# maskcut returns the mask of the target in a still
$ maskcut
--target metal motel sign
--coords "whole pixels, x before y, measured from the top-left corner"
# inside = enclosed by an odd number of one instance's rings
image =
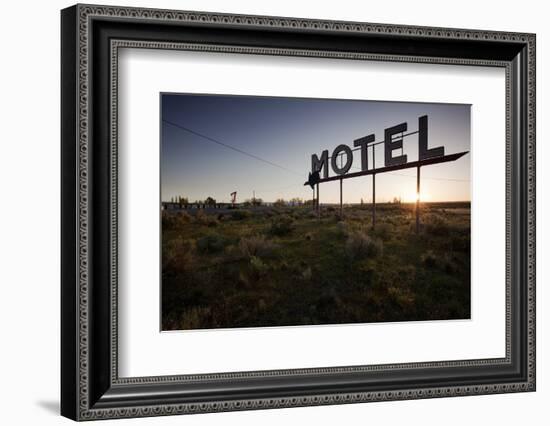
[[[419,222],[420,167],[455,161],[467,154],[467,151],[446,155],[444,146],[428,148],[428,115],[418,117],[418,130],[408,132],[408,126],[406,122],[384,129],[384,139],[380,141],[375,141],[375,133],[354,140],[353,144],[354,148],[344,144],[339,144],[329,157],[329,150],[322,151],[321,155],[313,154],[311,158],[311,169],[308,180],[304,185],[310,185],[314,192],[314,203],[320,215],[319,190],[319,184],[327,182],[340,180],[340,212],[342,216],[343,200],[343,179],[372,175],[372,223],[374,228],[376,220],[376,174],[411,168],[417,168],[416,226],[416,231],[419,231]],[[408,162],[406,154],[403,153],[403,138],[418,134],[418,160]],[[375,147],[384,144],[384,167],[375,168]],[[349,173],[354,161],[354,151],[359,151],[361,167],[361,171]],[[372,156],[372,162],[373,168],[369,168],[369,156]],[[329,164],[335,175],[329,177]],[[317,193],[315,198],[315,188]]]

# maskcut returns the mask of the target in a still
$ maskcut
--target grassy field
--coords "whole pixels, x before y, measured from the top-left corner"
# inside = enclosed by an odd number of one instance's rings
[[[432,203],[422,205],[421,215],[422,227],[419,234],[415,233],[414,206],[409,204],[377,204],[376,230],[372,230],[370,205],[344,207],[344,218],[339,217],[337,207],[323,206],[320,220],[310,207],[263,207],[206,213],[202,211],[187,212],[165,211],[162,217],[162,330],[380,322],[457,319],[470,318],[470,203]]]

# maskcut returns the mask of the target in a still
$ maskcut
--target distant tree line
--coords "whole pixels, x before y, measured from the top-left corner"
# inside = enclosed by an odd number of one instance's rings
[[[259,206],[263,205],[263,200],[260,198],[253,198],[249,199],[246,199],[243,203],[244,206],[246,207],[255,206]]]
[[[195,200],[194,202],[190,203],[188,197],[178,196],[172,196],[169,202],[179,205],[180,208],[187,208],[191,204],[200,205],[216,205],[217,201],[213,197],[209,196],[204,200]],[[278,198],[272,205],[279,206],[298,206],[307,205],[311,204],[311,200],[304,200],[298,197],[294,197],[286,201],[284,198]],[[255,206],[261,206],[265,204],[262,198],[251,198],[246,200],[241,204],[246,207]]]
[[[188,197],[177,196],[175,197],[171,197],[171,203],[174,203],[179,205],[179,206],[183,208],[187,208],[190,203]],[[217,204],[216,200],[212,197],[208,196],[205,200],[196,200],[191,204],[202,205],[215,205]]]
[[[275,206],[285,206],[289,205],[294,206],[300,206],[304,204],[304,200],[298,197],[294,197],[287,201],[282,198],[277,199],[274,203]]]

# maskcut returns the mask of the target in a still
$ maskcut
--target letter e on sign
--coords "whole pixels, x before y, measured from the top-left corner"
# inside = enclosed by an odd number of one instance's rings
[[[403,149],[403,139],[392,140],[392,136],[396,134],[405,132],[407,129],[407,122],[385,129],[385,138],[384,142],[385,150],[385,167],[399,165],[407,163],[407,155],[392,157],[392,150]]]

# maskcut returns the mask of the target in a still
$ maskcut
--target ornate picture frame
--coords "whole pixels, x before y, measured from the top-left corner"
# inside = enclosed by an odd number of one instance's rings
[[[87,420],[256,409],[530,391],[535,391],[535,34],[270,17],[88,5],[77,5],[61,11],[62,91],[62,181],[61,386],[61,414],[74,420]],[[506,357],[500,358],[374,365],[330,366],[318,368],[143,377],[118,377],[117,274],[118,243],[117,128],[118,49],[126,48],[203,51],[245,54],[500,67],[506,71],[506,257]]]

